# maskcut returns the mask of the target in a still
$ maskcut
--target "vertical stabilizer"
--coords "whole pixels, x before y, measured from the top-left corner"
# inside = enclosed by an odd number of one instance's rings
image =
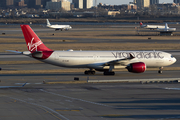
[[[50,26],[51,25],[48,19],[47,20],[47,26]]]
[[[165,31],[167,31],[169,27],[168,26],[167,22],[165,25]]]
[[[141,27],[143,24],[142,22],[139,23]]]
[[[52,51],[52,50],[46,47],[36,34],[31,28],[29,25],[20,25],[25,39],[28,49],[31,53],[35,52],[36,51]]]

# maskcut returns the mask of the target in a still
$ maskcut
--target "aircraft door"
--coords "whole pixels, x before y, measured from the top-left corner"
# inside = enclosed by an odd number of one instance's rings
[[[96,62],[97,59],[97,55],[95,54],[94,53],[93,57]]]
[[[54,58],[54,60],[58,61],[60,56],[57,54],[56,54]]]

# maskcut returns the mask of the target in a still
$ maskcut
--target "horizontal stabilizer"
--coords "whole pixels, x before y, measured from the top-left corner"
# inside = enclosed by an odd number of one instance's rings
[[[6,51],[15,53],[20,54],[27,55],[31,55],[31,52],[29,51],[23,51],[23,52],[11,50],[6,50]]]
[[[5,50],[7,51],[20,54],[23,54],[23,52],[11,50]]]

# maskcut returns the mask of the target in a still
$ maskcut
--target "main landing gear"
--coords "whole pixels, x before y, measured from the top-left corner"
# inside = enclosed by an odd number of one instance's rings
[[[160,67],[158,73],[161,74],[162,74],[163,67]]]
[[[114,68],[114,65],[112,64],[110,64],[109,70],[104,71],[104,75],[115,75],[115,72],[111,70],[115,69]]]
[[[115,75],[115,72],[111,71],[110,72],[108,71],[104,71],[104,75]]]
[[[87,75],[94,75],[95,73],[95,71],[93,70],[87,70],[89,71],[85,71],[84,74]]]

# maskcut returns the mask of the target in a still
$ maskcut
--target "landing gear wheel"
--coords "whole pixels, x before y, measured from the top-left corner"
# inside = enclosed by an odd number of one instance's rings
[[[158,73],[161,74],[162,74],[163,67],[160,67]]]
[[[91,71],[91,74],[94,75],[95,73],[95,71]]]
[[[106,71],[105,70],[104,75],[115,75],[115,72],[112,72]]]
[[[87,75],[94,75],[95,73],[95,71],[92,71],[88,70],[90,71],[85,71],[84,74]]]
[[[162,70],[159,70],[158,73],[161,74],[162,74]]]

